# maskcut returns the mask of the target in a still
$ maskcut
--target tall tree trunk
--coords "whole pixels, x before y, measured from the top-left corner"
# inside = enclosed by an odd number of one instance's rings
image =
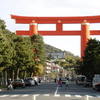
[[[25,80],[26,76],[26,70],[24,70],[24,77],[23,77]]]
[[[19,69],[18,67],[16,75],[16,79],[20,78],[19,77]]]
[[[30,77],[32,77],[33,76],[33,72],[30,72]]]
[[[5,69],[5,85],[7,85],[7,71]]]
[[[14,70],[12,70],[12,81],[14,81]]]

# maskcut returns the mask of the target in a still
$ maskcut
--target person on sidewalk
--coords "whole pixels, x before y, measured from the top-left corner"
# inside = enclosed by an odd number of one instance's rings
[[[66,89],[70,89],[69,85],[70,83],[68,79],[67,78],[66,83],[65,89],[68,88]]]

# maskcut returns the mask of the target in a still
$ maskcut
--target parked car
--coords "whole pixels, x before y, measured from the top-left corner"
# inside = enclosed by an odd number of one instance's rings
[[[93,79],[92,82],[92,88],[98,91],[100,91],[100,74],[95,74]]]
[[[34,86],[35,85],[35,81],[32,79],[33,80],[27,79],[25,80],[24,81],[26,86]]]
[[[62,79],[62,84],[66,84],[66,79]]]
[[[24,80],[28,79],[29,80],[33,80],[33,78],[32,77],[28,77]]]
[[[76,84],[80,85],[84,85],[84,79],[87,77],[84,75],[79,75],[76,79]]]
[[[23,79],[15,79],[13,83],[12,82],[13,88],[20,87],[25,88],[25,83]]]
[[[88,78],[85,78],[84,81],[84,87],[91,86],[92,86],[92,80]]]

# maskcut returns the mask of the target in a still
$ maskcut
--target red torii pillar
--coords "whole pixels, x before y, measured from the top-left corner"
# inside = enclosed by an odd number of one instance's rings
[[[90,31],[89,27],[89,23],[100,23],[100,16],[89,16],[73,17],[29,17],[21,16],[11,15],[12,20],[13,19],[16,19],[16,23],[18,23],[29,24],[30,26],[29,31],[16,31],[17,35],[27,35],[32,36],[33,34],[37,34],[39,33],[43,35],[80,35],[81,37],[81,57],[84,56],[84,52],[86,45],[87,41],[90,37],[90,35],[100,35],[100,30],[97,30],[93,31],[95,30]],[[64,24],[69,23],[81,23],[81,31],[63,31],[62,28],[62,24],[66,23]],[[56,24],[56,31],[38,31],[38,27],[37,29],[39,23],[42,24],[40,23],[45,24],[43,23],[50,24]]]
[[[34,34],[38,34],[38,28],[37,23],[30,23],[29,34],[29,36],[32,36]]]
[[[81,25],[81,57],[84,56],[84,51],[86,47],[86,44],[88,40],[90,37],[90,30],[89,23],[85,22],[84,21]]]

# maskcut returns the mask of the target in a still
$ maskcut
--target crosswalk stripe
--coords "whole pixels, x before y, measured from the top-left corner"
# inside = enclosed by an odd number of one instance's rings
[[[65,97],[71,97],[71,95],[67,94],[65,94]]]
[[[12,97],[16,97],[20,95],[11,95],[13,96],[9,96]]]
[[[28,94],[24,94],[26,95],[22,95],[21,97],[26,97],[30,95]]]
[[[3,95],[1,96],[0,97],[6,97],[10,95]]]
[[[100,95],[97,95],[98,98],[100,98]]]
[[[93,96],[89,95],[85,95],[89,98],[93,98]]]
[[[74,95],[77,97],[83,97],[80,95]]]
[[[60,97],[60,94],[55,94],[54,97]]]
[[[42,96],[50,96],[50,94],[45,94]]]
[[[33,100],[36,100],[36,97],[40,95],[39,94],[35,94],[34,96],[33,94]]]
[[[25,94],[23,95],[18,94],[14,95],[0,95],[0,98],[3,97],[1,98],[9,96],[10,97],[18,97],[18,96],[22,97],[26,97],[30,95],[31,94]],[[92,98],[96,97],[100,98],[100,95],[83,95],[86,96],[88,98]],[[71,97],[73,95],[69,94],[65,94],[64,96],[67,97]],[[54,94],[54,97],[60,97],[62,95],[58,94]],[[82,97],[82,95],[74,94],[74,96],[80,98],[78,97]],[[35,98],[41,94],[34,94],[33,97]],[[46,96],[44,97],[48,96],[47,97],[51,95],[49,94],[44,94],[41,96]]]

